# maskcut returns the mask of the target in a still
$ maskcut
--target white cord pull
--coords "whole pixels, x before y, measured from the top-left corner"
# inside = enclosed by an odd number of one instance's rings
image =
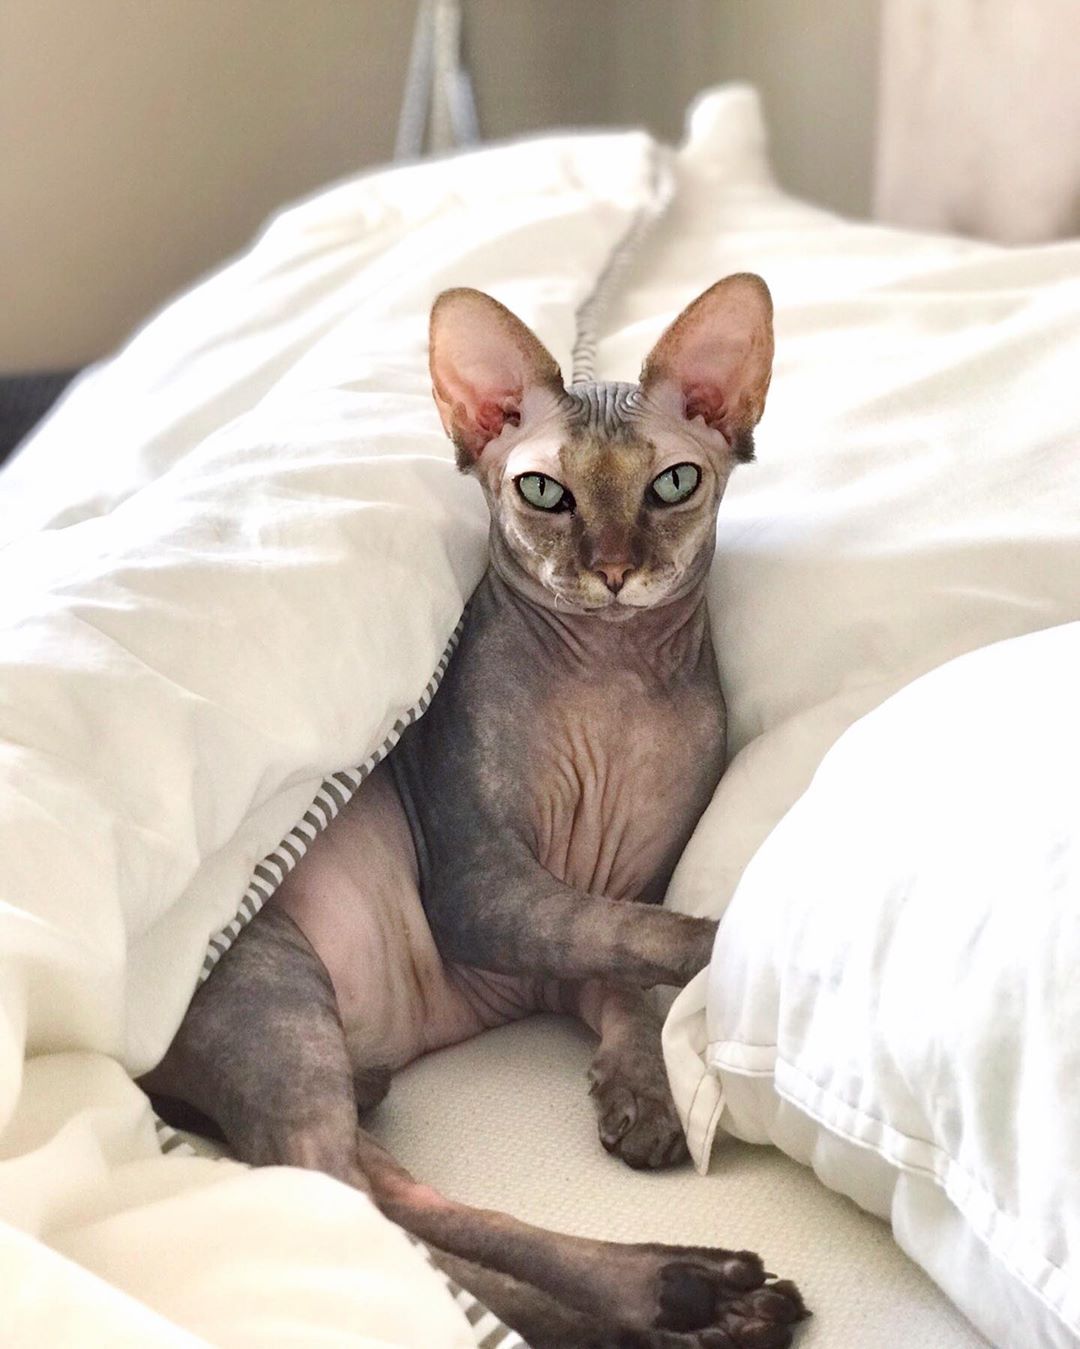
[[[413,159],[423,154],[425,146],[437,153],[479,142],[479,128],[471,79],[461,57],[462,9],[460,0],[421,0],[414,31],[395,144],[395,159]]]

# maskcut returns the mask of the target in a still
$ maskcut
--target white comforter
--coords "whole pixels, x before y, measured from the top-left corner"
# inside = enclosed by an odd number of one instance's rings
[[[304,814],[326,772],[362,763],[423,692],[484,563],[484,510],[475,488],[456,473],[431,401],[426,370],[426,313],[435,294],[450,283],[488,286],[537,326],[553,351],[568,362],[579,307],[654,184],[654,146],[631,134],[551,140],[349,182],[278,218],[248,255],[164,312],[114,361],[87,377],[0,479],[2,655],[0,670],[0,1272],[0,1339],[6,1344],[182,1343],[181,1326],[217,1344],[379,1343],[427,1348],[474,1343],[467,1321],[414,1249],[360,1197],[317,1176],[160,1156],[148,1107],[129,1077],[161,1056],[190,997],[211,936],[231,918],[255,865]]]
[[[325,772],[363,762],[421,695],[483,564],[484,513],[475,488],[455,474],[426,389],[425,311],[445,284],[481,285],[523,315],[568,369],[577,311],[639,214],[662,201],[668,172],[674,199],[599,318],[598,374],[630,379],[666,321],[711,280],[737,269],[763,272],[777,300],[778,364],[755,465],[738,472],[725,503],[711,600],[737,756],[677,875],[674,898],[685,908],[720,913],[748,861],[846,724],[922,672],[984,642],[1077,617],[1077,418],[1068,397],[1080,354],[1078,250],[1070,245],[1022,253],[846,223],[786,198],[770,180],[754,98],[732,89],[698,107],[688,144],[667,167],[644,135],[563,137],[348,182],[281,216],[246,256],[168,309],[113,362],[85,379],[0,480],[4,634],[0,678],[0,1239],[13,1251],[0,1276],[19,1275],[0,1303],[16,1343],[182,1343],[187,1331],[219,1344],[372,1343],[431,1346],[471,1343],[466,1323],[416,1254],[360,1197],[317,1177],[159,1155],[149,1112],[129,1077],[161,1054],[193,989],[209,938],[231,918],[254,865],[303,815]],[[667,1039],[676,1094],[700,1160],[712,1118],[703,979],[686,991]]]

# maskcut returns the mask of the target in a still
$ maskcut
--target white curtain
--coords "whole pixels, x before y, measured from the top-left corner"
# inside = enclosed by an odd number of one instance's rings
[[[882,78],[874,213],[883,220],[986,237],[1012,244],[1080,235],[1080,0],[883,0]]]

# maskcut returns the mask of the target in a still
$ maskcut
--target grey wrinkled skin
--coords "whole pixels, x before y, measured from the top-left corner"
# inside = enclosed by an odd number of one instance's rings
[[[393,1070],[423,1053],[541,1008],[582,1017],[600,1038],[589,1076],[602,1145],[631,1166],[669,1166],[687,1155],[660,1056],[660,1022],[644,990],[684,983],[708,962],[716,924],[658,908],[674,867],[723,770],[725,719],[704,594],[719,502],[734,463],[752,456],[751,428],[762,408],[772,350],[767,290],[756,278],[734,277],[711,288],[674,323],[648,358],[640,384],[562,386],[550,356],[512,314],[476,291],[445,292],[432,313],[432,366],[436,402],[463,469],[477,475],[492,513],[491,564],[471,600],[461,644],[428,711],[321,836],[197,992],[165,1060],[142,1081],[160,1105],[181,1101],[212,1121],[242,1160],[317,1168],[368,1193],[386,1214],[429,1245],[438,1263],[541,1349],[783,1349],[806,1310],[795,1287],[766,1275],[756,1254],[718,1249],[624,1245],[561,1235],[452,1201],[412,1178],[359,1124],[359,1115],[385,1095]],[[674,505],[658,501],[649,484],[674,463],[697,466],[698,489]],[[566,493],[567,508],[545,513],[518,490],[521,473],[541,473]],[[715,331],[717,382],[702,374],[701,342]]]
[[[715,925],[662,910],[631,910],[622,899],[659,902],[676,863],[719,779],[724,755],[724,708],[701,594],[658,610],[643,610],[629,623],[604,623],[589,615],[556,615],[523,600],[492,566],[474,593],[460,647],[427,714],[408,731],[389,761],[416,845],[425,911],[441,953],[452,961],[509,974],[529,973],[561,979],[604,978],[638,987],[684,983],[708,962]],[[550,812],[579,810],[579,828],[593,825],[582,806],[589,774],[617,777],[617,761],[630,762],[636,781],[619,784],[628,801],[618,823],[641,836],[624,876],[617,852],[609,862],[599,839],[589,839],[580,861],[548,822]]]

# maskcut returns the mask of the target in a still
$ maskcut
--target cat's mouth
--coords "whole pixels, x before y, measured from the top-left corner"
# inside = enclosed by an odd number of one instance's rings
[[[596,614],[611,617],[629,617],[638,611],[653,608],[669,599],[676,586],[659,584],[642,585],[638,577],[633,582],[614,593],[604,588],[563,588],[548,581],[545,586],[554,597],[556,609],[565,612]]]

